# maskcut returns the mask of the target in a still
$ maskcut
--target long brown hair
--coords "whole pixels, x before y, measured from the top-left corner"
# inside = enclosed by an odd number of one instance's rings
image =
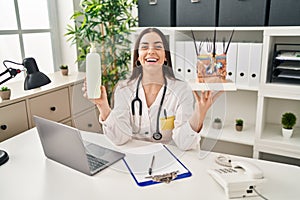
[[[142,67],[139,65],[137,64],[139,63],[138,58],[139,57],[138,52],[139,47],[141,39],[145,34],[149,33],[154,32],[158,34],[162,40],[165,51],[166,61],[167,61],[164,65],[166,66],[163,66],[163,75],[171,79],[176,79],[172,68],[171,54],[170,53],[169,44],[165,36],[159,29],[155,28],[147,28],[141,32],[136,40],[135,44],[134,49],[132,68],[133,69],[132,74],[129,79],[129,81],[130,81],[137,78],[142,72]]]

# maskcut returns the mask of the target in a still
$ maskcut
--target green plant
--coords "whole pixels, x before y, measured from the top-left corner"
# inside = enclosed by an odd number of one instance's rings
[[[236,119],[236,125],[239,126],[243,126],[243,120],[241,119]]]
[[[219,118],[215,118],[214,121],[216,123],[221,123],[221,119]]]
[[[63,69],[68,69],[68,65],[62,65],[58,68]]]
[[[283,126],[283,128],[288,129],[292,129],[293,127],[296,123],[297,118],[296,117],[293,113],[289,112],[285,113],[282,115],[281,122]]]
[[[4,86],[2,87],[1,87],[0,91],[8,91],[10,89],[8,87]]]
[[[94,42],[100,49],[102,73],[102,83],[107,89],[109,99],[111,98],[114,87],[120,79],[125,79],[127,74],[129,71],[129,64],[131,60],[131,53],[129,36],[132,32],[131,28],[137,26],[137,17],[132,16],[132,11],[134,7],[137,7],[137,0],[82,0],[80,5],[82,10],[74,12],[71,19],[75,21],[75,26],[68,25],[66,34],[64,35],[71,37],[67,40],[72,40],[72,44],[77,44],[79,54],[77,60],[81,66],[83,65],[90,48],[90,43]]]

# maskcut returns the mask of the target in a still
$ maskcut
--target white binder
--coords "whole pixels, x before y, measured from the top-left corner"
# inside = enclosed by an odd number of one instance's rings
[[[248,87],[249,74],[248,74],[250,63],[250,51],[251,43],[238,43],[238,53],[237,57],[236,82],[237,87]]]
[[[258,89],[259,85],[260,75],[261,64],[262,54],[262,43],[253,43],[251,44],[250,55],[250,59],[249,74],[249,80],[248,84],[249,87],[254,89]]]
[[[231,43],[230,45],[226,57],[227,55],[227,75],[226,79],[228,79],[232,81],[232,82],[236,82],[236,76],[237,60],[238,44],[236,43]]]
[[[184,76],[185,70],[184,72],[185,58],[185,42],[181,41],[176,41],[175,45],[175,62],[174,71],[175,77],[181,80],[184,80]]]
[[[197,56],[194,43],[193,41],[188,41],[186,42],[185,43],[185,63],[184,67],[185,71],[185,80],[189,82],[189,81],[193,80],[194,81],[196,79],[197,75]]]
[[[224,51],[223,44],[222,42],[216,42],[216,54],[218,55],[219,54],[223,54],[225,50]]]

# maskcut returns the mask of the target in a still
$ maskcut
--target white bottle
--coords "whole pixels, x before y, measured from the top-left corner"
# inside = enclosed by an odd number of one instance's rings
[[[86,59],[86,77],[87,91],[87,95],[89,99],[101,98],[100,97],[101,93],[100,89],[101,85],[102,74],[101,73],[101,64],[100,55],[96,52],[96,48],[94,43],[91,43],[90,53],[87,54]]]

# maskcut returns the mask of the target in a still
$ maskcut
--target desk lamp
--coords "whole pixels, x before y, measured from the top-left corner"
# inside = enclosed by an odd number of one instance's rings
[[[14,78],[17,74],[21,72],[21,70],[19,69],[8,68],[5,63],[8,62],[18,65],[22,65],[26,68],[26,72],[27,74],[24,83],[24,89],[27,90],[28,90],[40,87],[47,84],[51,82],[51,80],[43,73],[39,71],[38,67],[34,58],[25,58],[22,63],[18,63],[7,60],[5,60],[3,61],[3,65],[8,69],[2,73],[0,73],[0,77],[5,74],[8,73],[9,73],[10,76],[4,80],[0,82],[0,85],[4,83],[12,78]]]
[[[47,84],[51,82],[51,81],[44,73],[40,72],[37,66],[36,62],[34,58],[25,58],[23,61],[23,65],[27,70],[27,75],[24,82],[24,89],[27,90],[28,90],[40,87]]]
[[[22,63],[23,64],[13,62],[7,60],[3,61],[3,65],[8,69],[2,73],[0,73],[0,77],[7,73],[9,73],[9,77],[0,82],[0,85],[15,77],[17,74],[21,72],[21,70],[19,69],[8,68],[4,63],[9,62],[18,65],[22,65],[26,68],[26,72],[27,74],[24,83],[24,90],[28,90],[40,87],[47,84],[51,82],[51,80],[43,73],[39,71],[38,67],[34,58],[25,58]],[[0,166],[10,159],[6,151],[0,150]]]

